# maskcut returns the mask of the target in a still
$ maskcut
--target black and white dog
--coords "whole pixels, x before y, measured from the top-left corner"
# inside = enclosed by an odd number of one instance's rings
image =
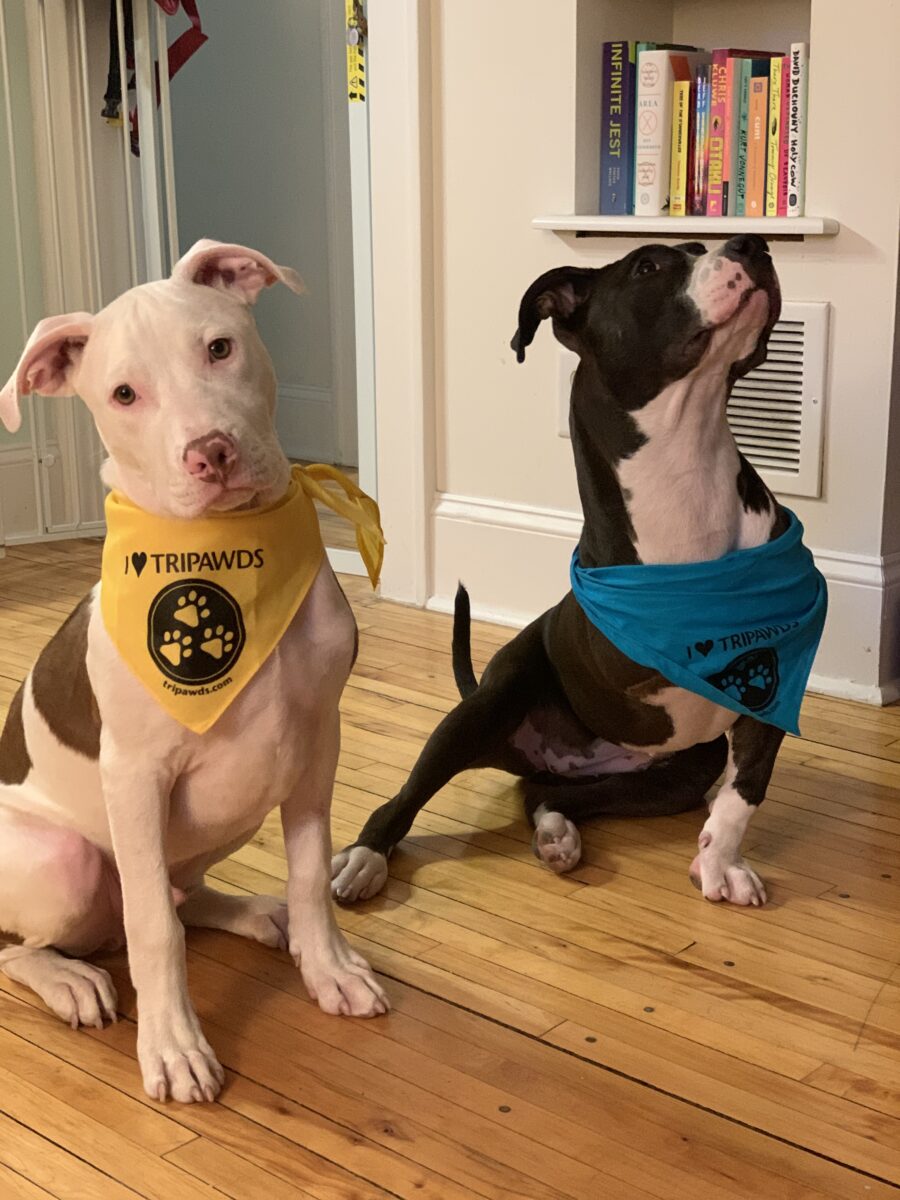
[[[521,360],[541,321],[549,316],[557,339],[581,357],[572,388],[570,426],[584,519],[578,557],[582,566],[701,562],[769,542],[785,530],[789,518],[737,448],[726,419],[726,404],[733,382],[764,360],[769,336],[780,310],[779,284],[763,238],[741,235],[709,255],[701,243],[641,248],[603,269],[561,267],[543,274],[523,295],[513,346]],[[343,902],[374,896],[387,878],[387,858],[429,798],[461,770],[486,765],[522,776],[526,810],[535,827],[534,852],[555,872],[572,870],[582,854],[577,823],[594,816],[671,814],[699,806],[724,769],[724,781],[712,801],[689,876],[709,900],[759,906],[767,900],[763,884],[741,856],[741,842],[753,811],[764,798],[783,732],[677,686],[625,656],[589,620],[571,592],[496,653],[478,684],[470,665],[468,596],[459,588],[453,636],[454,671],[463,700],[438,724],[398,796],[372,813],[356,843],[334,856],[333,895]]]

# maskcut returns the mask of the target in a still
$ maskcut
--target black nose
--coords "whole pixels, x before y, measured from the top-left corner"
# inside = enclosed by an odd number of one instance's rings
[[[726,255],[743,258],[750,258],[757,257],[768,252],[768,245],[763,237],[753,234],[744,234],[733,237],[726,242],[724,249]]]

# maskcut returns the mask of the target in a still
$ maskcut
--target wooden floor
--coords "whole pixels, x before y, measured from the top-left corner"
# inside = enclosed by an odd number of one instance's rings
[[[307,998],[288,957],[226,935],[196,931],[187,935],[191,991],[205,1028],[228,1071],[228,1086],[215,1106],[158,1106],[143,1097],[135,1061],[134,1001],[123,956],[103,960],[116,977],[124,1020],[102,1032],[72,1032],[46,1013],[33,995],[0,977],[0,1197],[105,1197],[361,1200],[531,1197],[535,1200],[896,1198],[900,1164],[900,712],[810,698],[805,705],[805,741],[787,741],[769,795],[748,836],[748,857],[767,882],[772,902],[763,910],[740,911],[703,902],[686,879],[701,816],[599,824],[587,830],[584,866],[559,879],[535,863],[513,781],[497,772],[469,772],[434,799],[393,861],[386,894],[339,916],[351,940],[383,974],[395,1008],[389,1018],[357,1023],[323,1015]],[[344,699],[344,746],[335,795],[334,842],[351,839],[367,813],[401,784],[429,730],[453,702],[448,619],[376,601],[359,580],[345,580],[361,626],[361,654]],[[6,704],[41,644],[97,574],[96,543],[14,548],[0,567],[0,691]],[[282,892],[286,869],[275,816],[259,836],[213,873],[224,889]],[[473,640],[479,666],[509,633],[482,625]]]

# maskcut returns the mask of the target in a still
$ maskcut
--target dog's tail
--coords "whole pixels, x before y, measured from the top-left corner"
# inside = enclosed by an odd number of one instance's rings
[[[471,620],[469,594],[464,586],[460,581],[455,598],[452,646],[452,661],[455,680],[461,696],[464,700],[477,690],[478,682],[473,669],[471,654]]]

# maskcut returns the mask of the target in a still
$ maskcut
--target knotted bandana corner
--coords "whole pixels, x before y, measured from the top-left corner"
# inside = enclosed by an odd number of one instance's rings
[[[379,582],[384,543],[377,503],[334,467],[318,464],[309,467],[293,466],[289,488],[280,500],[263,508],[215,514],[197,519],[161,518],[145,512],[117,491],[106,498],[107,531],[101,571],[101,611],[105,627],[125,662],[165,711],[198,734],[209,729],[252,678],[283,636],[317,575],[325,554],[314,499],[355,524],[359,549],[373,587]]]

